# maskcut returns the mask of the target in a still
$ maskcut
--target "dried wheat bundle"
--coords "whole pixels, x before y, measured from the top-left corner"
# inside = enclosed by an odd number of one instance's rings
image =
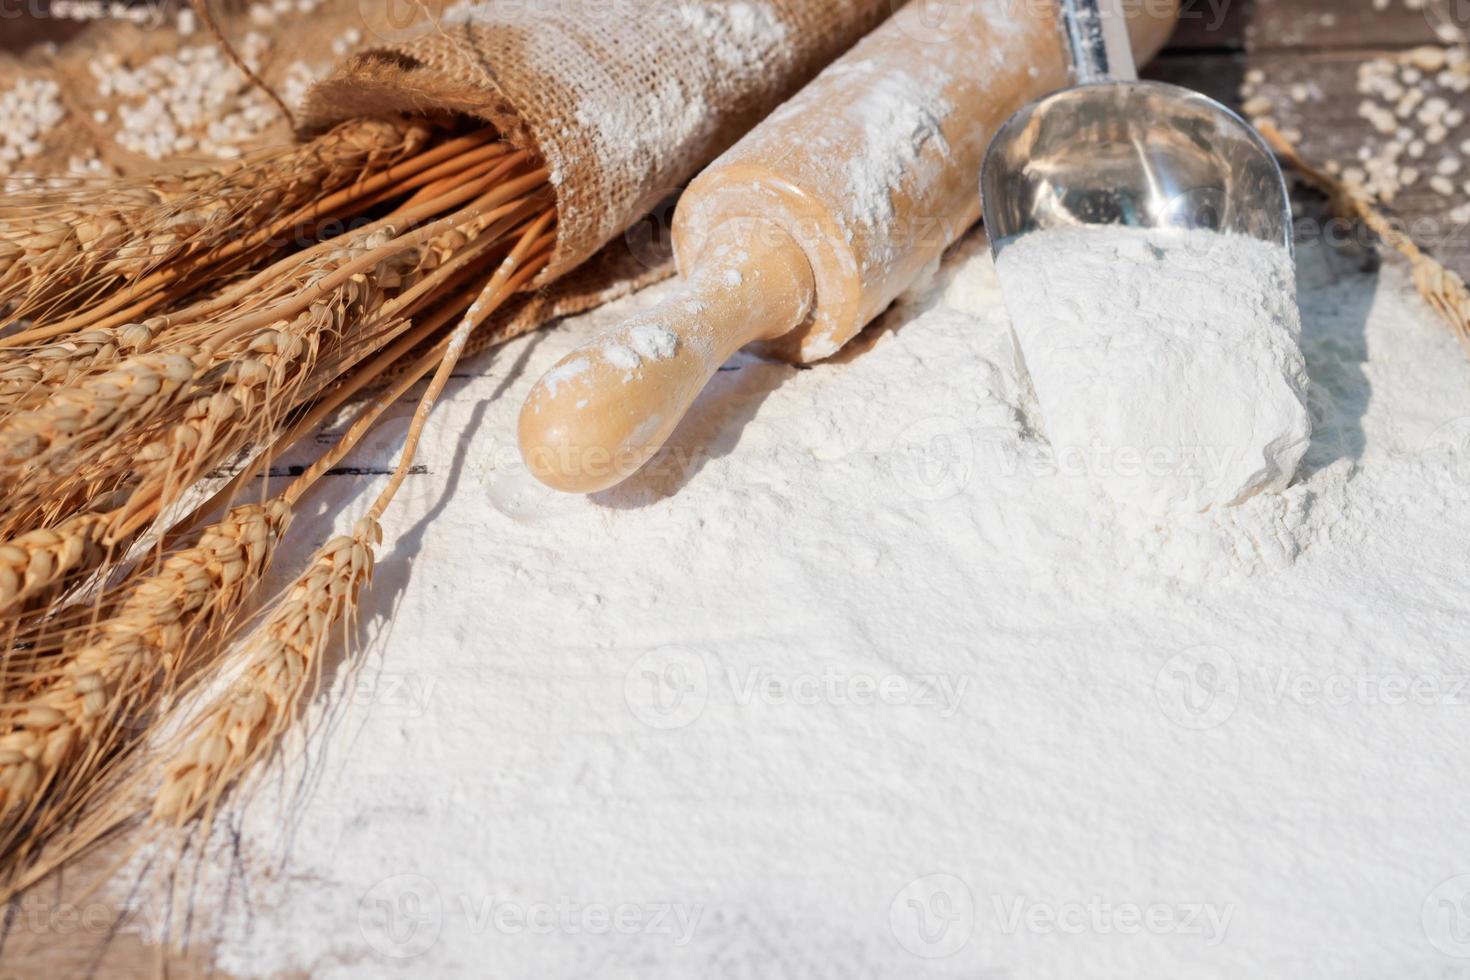
[[[432,132],[420,122],[374,119],[345,122],[319,141],[263,153],[237,164],[121,183],[84,182],[74,189],[13,198],[0,208],[0,311],[9,311],[0,325],[25,320],[35,325],[24,336],[5,340],[7,347],[69,332],[90,321],[104,324],[138,318],[164,301],[169,285],[189,276],[202,281],[230,261],[243,262],[311,225],[349,215],[353,207],[415,167],[432,166],[436,153],[423,153]]]
[[[290,510],[278,504],[239,506],[202,533],[195,543],[170,555],[154,572],[139,576],[94,623],[82,617],[51,631],[57,647],[34,665],[20,692],[0,712],[0,833],[0,848],[20,852],[72,816],[123,743],[140,737],[147,715],[147,701],[159,678],[187,669],[186,655],[206,650],[209,641],[223,632],[268,568],[271,555],[289,523]]]
[[[163,712],[214,666],[263,597],[257,594],[300,498],[359,441],[384,408],[437,365],[453,364],[472,330],[545,269],[555,242],[556,211],[547,169],[485,128],[367,119],[344,124],[305,144],[211,172],[119,188],[102,213],[78,199],[7,207],[0,230],[0,312],[0,604],[0,872],[12,886],[49,846],[73,851],[80,822],[134,758]],[[289,644],[297,661],[317,663],[335,622],[348,621],[376,539],[358,545],[345,578],[330,548],[265,615],[263,634]],[[274,456],[391,372],[394,381],[336,446],[281,492],[255,482]],[[189,799],[214,800],[245,773],[260,751],[208,768],[211,751],[186,744],[195,759]],[[272,678],[276,709],[269,729],[278,735],[311,685],[281,686],[271,659],[251,656],[251,673]],[[396,492],[399,476],[352,540],[362,539]],[[209,494],[212,473],[233,464],[240,472],[226,487]],[[198,812],[190,802],[158,809],[181,818]]]
[[[0,484],[7,497],[0,532],[12,541],[38,530],[57,532],[57,502],[67,502],[68,520],[104,493],[125,499],[103,517],[87,519],[88,540],[119,547],[145,528],[200,478],[268,435],[288,414],[401,331],[413,314],[505,247],[506,236],[548,202],[545,170],[500,143],[501,152],[489,156],[473,145],[458,171],[426,170],[397,188],[405,203],[357,231],[287,256],[220,294],[187,303],[150,323],[125,328],[141,339],[123,356],[116,345],[101,363],[91,353],[50,374],[53,386],[37,380],[0,421]],[[12,371],[29,369],[31,377],[63,360],[53,346],[40,351],[20,349],[12,355]],[[32,594],[78,566],[76,559],[31,570],[22,590]],[[20,594],[0,580],[0,614]]]

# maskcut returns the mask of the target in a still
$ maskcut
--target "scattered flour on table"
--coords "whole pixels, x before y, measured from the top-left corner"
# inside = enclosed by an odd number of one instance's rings
[[[1118,502],[1152,512],[1197,511],[1240,503],[1260,493],[1284,490],[1294,475],[1309,443],[1308,380],[1299,341],[1300,328],[1293,261],[1286,248],[1243,236],[1204,231],[1150,230],[1111,226],[1058,229],[1025,235],[1000,250],[998,265],[1018,343],[1040,405],[1044,428],[1058,463],[1092,478]]]
[[[1447,963],[1421,910],[1439,884],[1465,872],[1464,708],[1453,705],[1470,615],[1463,565],[1470,538],[1470,365],[1396,265],[1371,275],[1309,248],[1299,258],[1314,437],[1294,485],[1229,508],[1157,518],[1129,514],[1091,483],[1050,466],[984,243],[967,240],[937,274],[834,361],[806,370],[741,355],[719,374],[664,452],[630,484],[591,499],[554,495],[526,474],[513,443],[520,404],[539,375],[593,335],[668,295],[662,286],[476,359],[444,396],[414,475],[388,516],[358,675],[339,674],[304,763],[269,780],[250,807],[221,819],[219,879],[198,894],[196,935],[211,942],[223,969],[246,976],[754,976],[1308,977],[1432,975]],[[382,480],[341,479],[336,491],[366,509]],[[370,444],[348,466],[391,466],[397,446]],[[1127,905],[1150,911],[1143,929],[1106,916]],[[1083,929],[1026,927],[1049,913]]]

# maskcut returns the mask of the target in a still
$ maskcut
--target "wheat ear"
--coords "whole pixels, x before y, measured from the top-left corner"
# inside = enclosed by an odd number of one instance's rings
[[[143,529],[207,472],[273,432],[283,414],[320,389],[323,378],[340,376],[396,335],[395,317],[502,240],[505,228],[535,202],[511,208],[475,238],[451,249],[451,258],[390,302],[376,285],[393,274],[408,283],[419,273],[389,273],[386,262],[365,279],[348,279],[327,302],[317,302],[295,323],[278,329],[268,328],[253,335],[244,358],[215,364],[211,370],[222,374],[225,385],[216,391],[199,384],[187,404],[178,408],[179,420],[167,426],[158,438],[141,446],[125,441],[108,443],[106,454],[91,460],[86,469],[90,476],[127,474],[133,490],[114,531],[116,541],[127,540]]]
[[[90,326],[122,323],[104,318],[123,310],[139,313],[158,304],[185,276],[199,276],[222,262],[267,247],[289,227],[337,210],[380,189],[372,175],[390,171],[389,181],[435,165],[443,153],[463,150],[465,142],[425,153],[433,131],[422,123],[385,119],[351,120],[309,143],[261,154],[247,162],[150,179],[88,188],[84,192],[0,208],[0,311],[11,306],[10,318],[31,321],[33,327],[0,341],[3,346],[26,346]]]
[[[74,515],[55,527],[31,531],[0,545],[0,622],[29,605],[51,601],[57,588],[76,575],[95,570],[101,564],[113,515],[105,512],[87,512]]]
[[[0,480],[19,496],[27,479],[44,481],[33,488],[39,494],[57,472],[76,471],[94,462],[83,447],[99,447],[128,431],[150,427],[164,413],[191,395],[194,401],[213,396],[218,391],[202,384],[206,373],[224,383],[232,377],[217,371],[213,353],[234,344],[250,344],[265,335],[273,343],[280,333],[274,326],[307,315],[333,307],[334,293],[363,291],[381,300],[377,285],[385,264],[477,220],[505,219],[526,207],[525,196],[544,186],[547,174],[540,170],[486,190],[485,181],[471,183],[454,195],[453,200],[468,200],[468,207],[398,237],[374,242],[359,254],[348,252],[347,259],[285,300],[214,325],[209,340],[199,346],[185,345],[165,353],[145,353],[129,359],[102,375],[85,378],[76,387],[60,389],[36,410],[15,415],[0,424],[0,463],[12,468]],[[57,458],[66,455],[65,470]],[[266,357],[281,361],[279,352]]]
[[[197,189],[181,191],[178,205],[148,204],[140,191],[133,225],[120,219],[100,235],[61,220],[53,264],[43,271],[6,236],[14,210],[0,205],[0,317],[23,308],[37,325],[6,335],[0,318],[0,449],[18,466],[0,472],[5,528],[43,526],[0,546],[0,624],[11,632],[0,671],[0,871],[11,873],[82,815],[102,806],[99,786],[116,776],[158,712],[222,647],[257,588],[299,498],[366,429],[359,425],[279,498],[235,510],[203,531],[170,534],[157,561],[139,563],[119,584],[109,556],[135,548],[142,526],[233,451],[299,434],[301,424],[399,362],[463,306],[466,298],[443,299],[480,258],[510,253],[453,334],[419,357],[399,383],[408,384],[441,366],[415,418],[404,460],[373,508],[348,537],[356,550],[324,553],[303,578],[294,622],[287,602],[265,624],[320,670],[322,649],[353,611],[371,569],[378,522],[403,480],[425,421],[473,327],[544,269],[554,240],[547,188],[548,173],[486,131],[432,149],[355,164],[361,178],[329,192],[326,182],[303,181],[198,207]],[[307,248],[244,280],[287,225],[314,215],[352,213],[400,201],[354,239],[365,243],[357,252],[334,241]],[[200,770],[204,786],[223,792],[248,768],[251,757]],[[295,674],[292,684],[278,690],[283,729],[316,681]],[[236,283],[197,302],[178,302],[221,273]],[[215,177],[237,191],[249,182],[233,171]]]
[[[399,384],[415,381],[437,365],[435,374],[416,411],[399,464],[386,487],[350,535],[333,539],[316,554],[307,570],[258,632],[239,694],[216,704],[202,717],[191,739],[164,767],[163,785],[155,799],[153,815],[158,822],[177,824],[211,814],[223,794],[274,748],[304,701],[319,683],[322,657],[338,628],[345,630],[352,620],[360,592],[371,578],[376,547],[381,538],[380,519],[406,477],[429,414],[443,390],[472,333],[522,283],[539,272],[549,256],[550,239],[545,237],[556,216],[551,210],[531,226],[451,334],[423,357]],[[304,491],[316,477],[309,471],[287,496]],[[392,401],[379,402],[381,412]]]
[[[274,545],[289,524],[291,508],[279,500],[267,504],[241,506],[201,533],[196,544],[167,557],[156,571],[129,585],[101,625],[79,629],[66,639],[65,655],[54,676],[38,682],[28,700],[0,705],[0,822],[0,853],[12,853],[27,835],[42,836],[75,810],[76,795],[85,793],[96,767],[142,731],[136,709],[162,677],[186,668],[183,653],[219,632],[266,572]]]
[[[108,767],[145,732],[143,723],[175,688],[185,663],[197,672],[226,637],[230,626],[268,565],[275,547],[285,533],[291,514],[291,505],[283,497],[266,505],[239,508],[193,537],[195,543],[171,554],[154,573],[135,575],[129,583],[108,593],[113,599],[100,614],[80,606],[32,631],[34,649],[6,664],[4,675],[9,709],[0,709],[0,746],[10,746],[10,755],[0,749],[0,881],[23,881],[23,869],[43,846],[51,855],[82,850],[111,822],[101,814],[82,824],[66,825],[66,819],[83,814],[101,793]],[[283,437],[283,446],[304,434],[308,422],[321,418],[407,353],[421,337],[443,323],[442,313],[407,333]],[[101,718],[106,730],[124,733],[85,753],[75,750]],[[198,511],[203,514],[234,495],[241,480],[226,486]],[[172,537],[187,541],[193,519],[184,522]],[[50,830],[64,829],[58,852],[51,849]],[[87,672],[110,679],[110,688],[86,679]],[[17,828],[22,826],[33,846],[20,842]],[[92,692],[92,703],[79,702],[80,691]],[[242,552],[230,544],[241,539],[251,544]],[[409,385],[402,382],[394,391],[401,397]],[[113,515],[103,515],[102,528],[112,523]],[[343,445],[333,460],[351,448]],[[357,439],[365,429],[354,427]]]
[[[30,685],[27,699],[0,708],[4,731],[0,745],[0,859],[11,877],[69,820],[85,811],[110,763],[141,738],[144,720],[157,708],[161,696],[177,687],[169,679],[201,666],[259,581],[296,502],[366,431],[373,417],[355,424],[347,439],[272,503],[237,509],[218,525],[203,532],[197,544],[169,556],[156,570],[111,593],[120,595],[96,625],[68,626],[53,666]],[[544,234],[531,242],[532,261],[516,263],[528,249],[524,242],[505,262],[495,281],[500,298],[522,287],[545,265],[553,238]],[[366,572],[359,558],[341,568],[333,563],[335,578],[315,578],[312,593],[340,597],[342,589]],[[366,367],[370,374],[392,365],[423,332],[415,329]],[[397,398],[447,350],[447,340],[419,360],[417,369],[395,383],[393,394]],[[265,532],[242,533],[234,527],[253,513],[268,515]],[[228,544],[243,539],[254,545],[242,556]],[[477,323],[494,308],[488,303],[475,313]],[[68,847],[86,846],[68,837],[60,842]],[[385,507],[392,491],[384,495],[374,513]],[[354,536],[367,532],[367,525],[358,526]],[[321,624],[309,615],[310,629]],[[411,434],[416,442],[421,424]]]
[[[151,348],[155,328],[144,324],[128,324],[116,328],[82,331],[62,341],[30,351],[21,359],[0,366],[0,421],[15,412],[34,408],[41,404],[55,391],[70,385],[87,375],[101,372],[115,366],[125,357],[141,353]]]

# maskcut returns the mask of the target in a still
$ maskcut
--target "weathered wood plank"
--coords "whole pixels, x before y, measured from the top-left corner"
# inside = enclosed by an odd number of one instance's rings
[[[17,10],[16,15],[0,17],[0,52],[21,53],[34,46],[46,43],[62,44],[86,28],[86,24],[68,20],[61,20],[49,17],[38,17],[29,13],[21,14]],[[0,12],[6,9],[4,3],[0,1]]]
[[[1181,0],[1179,25],[1170,42],[1170,50],[1187,52],[1204,51],[1235,51],[1244,49],[1247,29],[1254,6],[1254,0]]]
[[[1355,91],[1358,67],[1371,53],[1345,52],[1279,52],[1161,57],[1145,72],[1147,76],[1193,88],[1240,108],[1239,85],[1249,69],[1259,69],[1266,77],[1257,92],[1272,101],[1272,114],[1281,129],[1300,131],[1299,148],[1306,158],[1319,164],[1336,160],[1343,168],[1357,163],[1360,147],[1380,145],[1386,139],[1357,113],[1362,97]],[[1424,175],[1391,203],[1417,241],[1462,276],[1470,277],[1470,228],[1452,218],[1451,211],[1470,200],[1463,183],[1470,178],[1470,159],[1465,160],[1461,172],[1455,176],[1456,193],[1448,198],[1431,189],[1428,179],[1441,159],[1462,157],[1459,146],[1470,137],[1470,122],[1451,132],[1441,144],[1428,146],[1422,159],[1413,162]],[[1305,89],[1306,99],[1298,103],[1291,94],[1298,84]]]
[[[1178,52],[1171,50],[1163,53],[1142,71],[1144,77],[1173,83],[1199,91],[1237,109],[1240,101],[1240,90],[1250,58],[1243,52],[1211,55]]]
[[[1180,25],[1169,47],[1176,52],[1212,51],[1218,53],[1241,50],[1263,53],[1278,50],[1331,50],[1370,47],[1394,49],[1438,42],[1434,27],[1454,14],[1458,0],[1431,0],[1430,10],[1409,10],[1404,0],[1391,0],[1387,10],[1374,10],[1372,0],[1181,0]],[[1470,27],[1470,14],[1466,14],[1461,27]],[[1152,0],[1124,0],[1133,3],[1146,3]]]
[[[1431,21],[1433,12],[1409,10],[1404,0],[1390,0],[1387,10],[1376,11],[1371,0],[1253,0],[1254,9],[1249,16],[1245,33],[1246,47],[1253,52],[1266,52],[1283,48],[1316,50],[1361,47],[1401,47],[1435,43],[1437,39]],[[1447,11],[1456,0],[1430,0],[1430,6]]]

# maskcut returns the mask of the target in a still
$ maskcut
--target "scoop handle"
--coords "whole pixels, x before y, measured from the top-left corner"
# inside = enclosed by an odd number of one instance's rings
[[[1121,0],[1059,0],[1062,28],[1076,84],[1087,84],[1112,81],[1135,81],[1138,77],[1136,62]]]
[[[805,254],[785,231],[764,221],[733,221],[710,239],[691,275],[660,304],[604,332],[562,359],[535,385],[521,412],[518,435],[521,454],[531,472],[547,486],[566,492],[587,494],[613,487],[643,466],[663,445],[719,368],[743,346],[785,334],[805,321],[815,300],[815,281]]]

